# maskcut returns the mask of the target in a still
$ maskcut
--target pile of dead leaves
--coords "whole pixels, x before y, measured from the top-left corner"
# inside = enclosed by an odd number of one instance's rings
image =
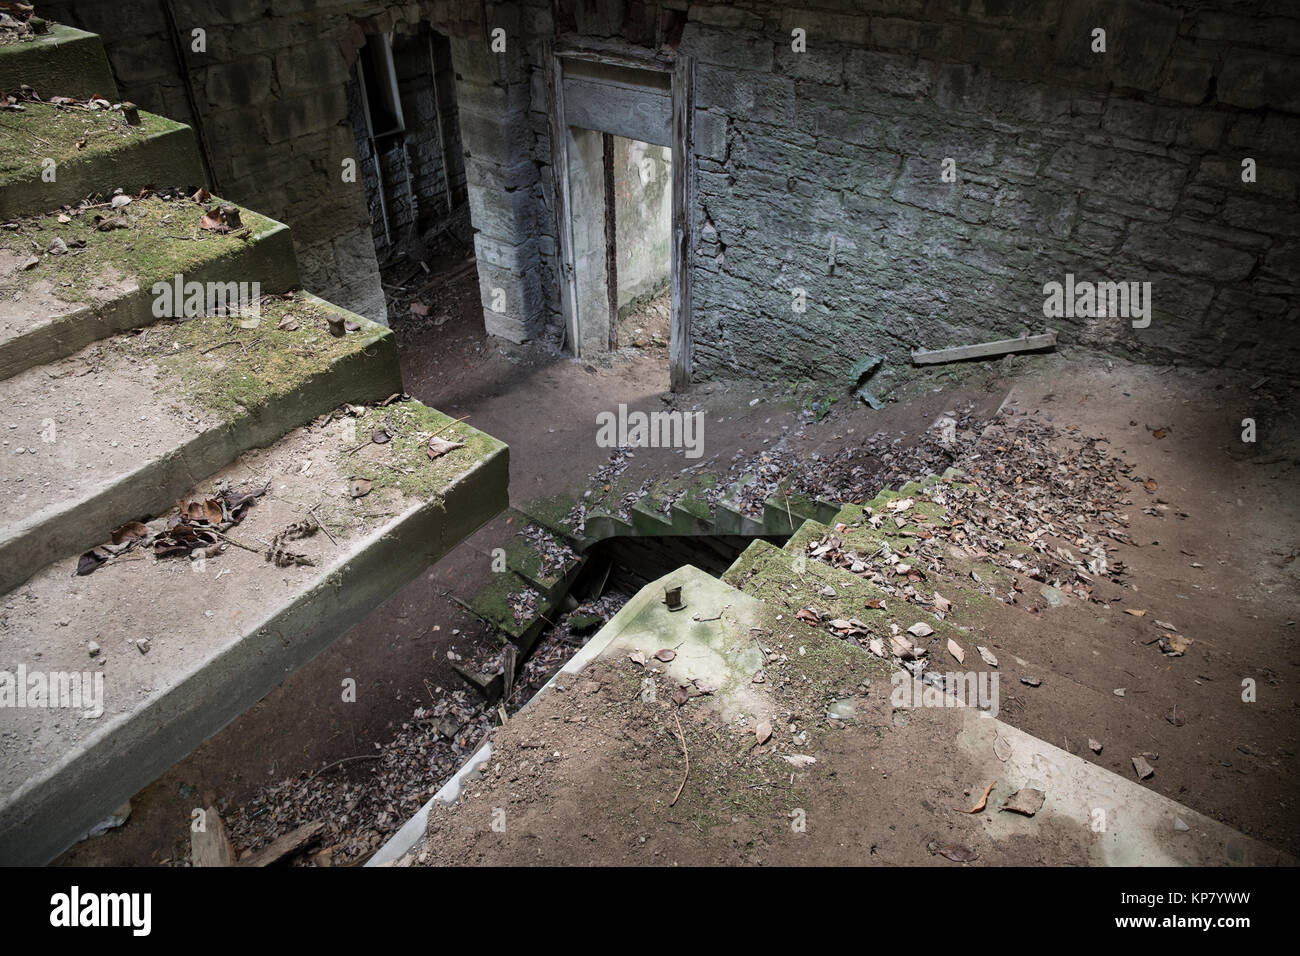
[[[549,578],[560,573],[577,559],[575,552],[567,545],[557,540],[550,532],[534,524],[530,524],[517,534],[529,543],[539,558],[538,573]]]
[[[110,542],[86,552],[79,558],[76,575],[88,575],[112,560],[133,550],[152,550],[157,559],[196,555],[213,558],[225,550],[227,542],[225,533],[240,522],[251,505],[269,489],[269,482],[247,484],[236,488],[223,484],[218,487],[214,496],[199,500],[180,500],[174,513],[147,522],[135,521],[129,522],[111,532]]]

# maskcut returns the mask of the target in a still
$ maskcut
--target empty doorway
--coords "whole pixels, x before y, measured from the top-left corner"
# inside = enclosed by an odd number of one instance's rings
[[[689,211],[691,198],[690,127],[691,70],[689,60],[561,49],[550,58],[551,124],[554,167],[557,171],[557,223],[560,240],[561,292],[569,350],[576,356],[629,344],[668,345],[669,384],[677,390],[690,381]]]

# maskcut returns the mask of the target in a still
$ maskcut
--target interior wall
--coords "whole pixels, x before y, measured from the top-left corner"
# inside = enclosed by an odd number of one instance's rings
[[[621,313],[626,307],[666,289],[671,280],[672,149],[614,136],[613,145],[617,271],[617,305]]]

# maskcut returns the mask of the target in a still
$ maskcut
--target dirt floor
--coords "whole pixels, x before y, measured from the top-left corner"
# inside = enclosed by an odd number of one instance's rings
[[[918,376],[879,412],[852,403],[833,385],[785,395],[758,383],[703,383],[680,395],[668,394],[666,348],[631,348],[579,362],[558,355],[550,342],[513,346],[484,336],[473,271],[425,298],[437,300],[427,315],[405,314],[395,322],[407,391],[425,403],[458,417],[511,445],[511,500],[521,506],[541,495],[580,491],[610,456],[593,441],[596,414],[626,403],[632,408],[706,410],[706,453],[721,471],[779,449],[826,457],[883,432],[895,452],[918,442],[939,414],[964,409],[974,420],[991,415],[1014,384],[1013,408],[1037,411],[1060,426],[1102,435],[1160,487],[1155,515],[1134,510],[1132,528],[1145,567],[1141,595],[1155,617],[1170,615],[1199,642],[1176,678],[1234,687],[1251,675],[1279,718],[1278,736],[1240,738],[1227,696],[1198,698],[1196,718],[1181,730],[1214,740],[1203,764],[1178,773],[1162,760],[1155,785],[1174,798],[1295,850],[1295,737],[1296,528],[1294,382],[1254,383],[1240,376],[1137,368],[1089,355],[1044,356],[932,369]],[[483,569],[502,532],[490,526],[407,586],[327,651],[139,795],[127,825],[71,849],[59,862],[71,864],[176,864],[187,857],[191,810],[218,802],[241,850],[312,818],[313,806],[293,807],[293,790],[316,774],[355,796],[380,772],[374,754],[401,751],[415,708],[435,711],[458,693],[456,708],[468,712],[467,684],[451,670],[457,659],[487,660],[501,650],[488,630],[448,597],[459,581]],[[428,764],[421,792],[405,794],[381,823],[379,807],[340,862],[359,862],[405,819],[405,807],[425,800],[491,723],[474,717],[474,733],[457,733]],[[1044,689],[1004,718],[1062,747],[1077,733],[1071,720],[1056,717],[1051,701],[1063,689]],[[686,464],[674,450],[645,449],[629,465],[630,476],[674,473]],[[1073,659],[1070,679],[1090,691],[1120,686],[1102,659],[1093,671]],[[1168,693],[1168,674],[1123,678],[1132,693]],[[888,833],[869,841],[887,861],[920,860],[913,853],[893,853]],[[1240,442],[1241,418],[1256,416],[1261,440],[1253,446]],[[558,812],[582,813],[581,791],[560,791]],[[343,675],[357,679],[358,702],[341,703],[337,687]],[[738,830],[735,860],[767,852]],[[1054,860],[1050,848],[1025,847],[1015,861]],[[455,267],[464,255],[435,263],[435,270]],[[639,843],[617,859],[641,859]],[[270,816],[276,825],[260,829],[256,821]],[[690,860],[675,848],[663,858]]]
[[[917,710],[907,721],[896,721],[886,693],[870,693],[858,682],[863,673],[845,673],[856,727],[864,732],[818,734],[815,749],[820,767],[793,768],[768,746],[754,747],[755,737],[704,707],[675,707],[664,690],[652,703],[643,699],[642,668],[625,660],[595,665],[494,734],[494,756],[467,800],[456,806],[435,808],[430,818],[428,850],[419,862],[430,865],[951,865],[941,852],[972,849],[984,865],[1064,865],[1087,856],[1086,837],[1066,829],[1035,827],[1010,839],[988,840],[983,818],[950,811],[973,805],[980,794],[947,786],[916,789],[917,766],[943,766],[945,778],[983,779],[967,757],[948,740],[952,712]],[[815,724],[816,701],[786,701]]]

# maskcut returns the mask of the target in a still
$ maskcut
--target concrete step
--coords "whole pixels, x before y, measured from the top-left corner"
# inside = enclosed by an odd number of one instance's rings
[[[195,137],[189,126],[139,110],[136,124],[129,123],[123,112],[115,110],[89,110],[76,106],[58,106],[40,102],[23,102],[23,112],[5,112],[5,135],[0,140],[0,220],[49,211],[93,196],[104,202],[117,187],[132,196],[145,186],[192,188],[207,184]]]
[[[226,316],[160,322],[137,334],[121,334],[87,347],[75,355],[0,381],[0,454],[4,455],[7,493],[0,501],[0,592],[11,589],[53,559],[103,543],[120,524],[165,509],[198,477],[220,468],[249,448],[269,444],[291,429],[344,403],[365,404],[401,391],[400,373],[392,331],[307,294],[263,302],[257,328],[244,329]],[[337,337],[330,334],[327,317],[355,323],[359,330]]]
[[[510,508],[504,517],[506,531],[510,536],[505,545],[507,567],[552,603],[560,599],[572,584],[584,562],[584,558],[572,550],[564,540],[535,522],[520,510]]]
[[[432,461],[425,452],[427,437],[450,423],[449,417],[409,400],[370,410],[360,420],[344,415],[294,429],[269,448],[253,451],[186,491],[184,500],[207,498],[223,484],[268,488],[238,524],[226,530],[226,551],[194,561],[130,550],[86,576],[77,576],[77,555],[64,557],[0,600],[0,669],[50,675],[90,672],[102,676],[103,714],[86,718],[81,708],[29,706],[0,709],[0,863],[41,864],[50,860],[144,786],[285,679],[427,566],[507,506],[508,451],[503,444],[461,423],[439,433],[465,444]],[[322,530],[283,546],[307,557],[314,564],[279,566],[265,556],[284,529],[313,516]],[[385,420],[395,436],[385,444],[362,443],[374,419]],[[372,481],[368,494],[354,498],[358,477]]]
[[[661,503],[648,496],[635,503],[629,511],[631,522],[636,534],[644,536],[668,536],[676,533],[670,516],[665,513]]]
[[[23,84],[31,85],[44,99],[55,94],[83,99],[98,95],[116,103],[119,93],[105,51],[98,35],[60,24],[51,24],[47,32],[30,40],[0,47],[0,90],[16,90]]]
[[[531,648],[537,637],[548,624],[555,623],[559,596],[551,597],[537,589],[527,580],[513,570],[489,575],[488,584],[463,601],[465,607],[498,632],[502,639],[515,644],[526,654]]]
[[[278,294],[297,287],[300,275],[288,227],[250,211],[241,210],[242,229],[223,235],[200,228],[206,205],[177,195],[169,199],[158,195],[136,200],[120,210],[73,209],[61,223],[58,212],[18,220],[13,228],[0,231],[0,379],[74,353],[97,339],[156,322],[160,318],[194,314],[185,308],[223,293],[232,299],[240,289],[228,283],[246,283],[245,293]],[[127,226],[101,232],[94,217],[107,213]],[[56,239],[68,247],[68,252],[50,253]],[[183,279],[177,296],[177,275]]]

